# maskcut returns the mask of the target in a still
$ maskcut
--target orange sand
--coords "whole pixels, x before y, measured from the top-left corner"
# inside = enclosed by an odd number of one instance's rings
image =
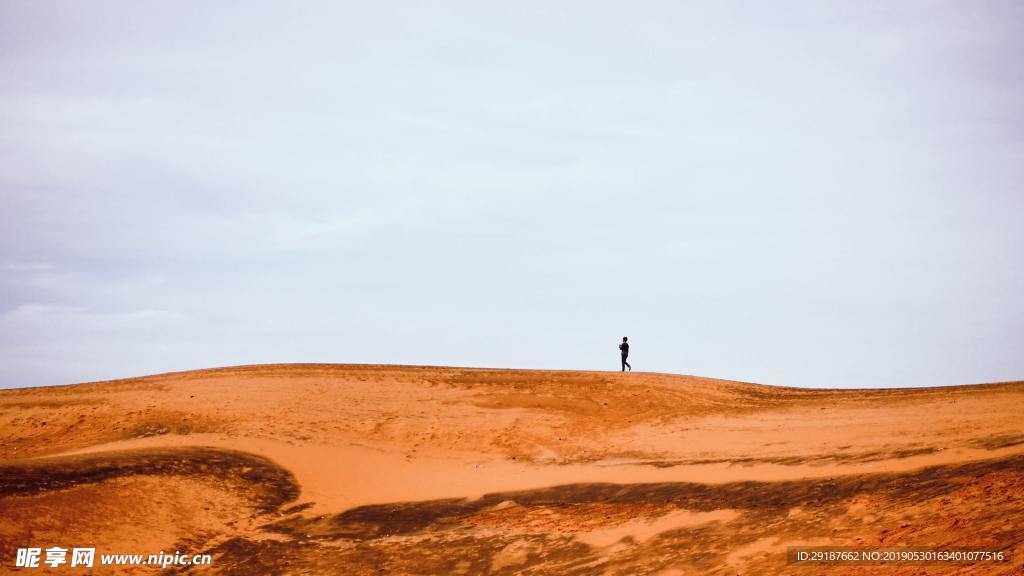
[[[896,390],[806,390],[662,374],[493,370],[387,366],[271,365],[196,371],[90,384],[0,391],[0,571],[13,568],[15,548],[31,545],[94,545],[101,550],[152,553],[177,549],[214,554],[214,573],[457,574],[495,573],[578,574],[853,574],[879,569],[886,574],[1013,573],[1024,565],[1024,549],[1011,563],[952,567],[940,565],[798,567],[785,565],[785,548],[792,545],[984,545],[1014,551],[1024,539],[1024,383]]]

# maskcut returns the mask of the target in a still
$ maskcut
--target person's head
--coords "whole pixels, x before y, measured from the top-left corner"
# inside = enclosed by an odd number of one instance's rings
[[[629,341],[628,340],[628,338],[626,337],[624,337],[622,338],[623,342]]]

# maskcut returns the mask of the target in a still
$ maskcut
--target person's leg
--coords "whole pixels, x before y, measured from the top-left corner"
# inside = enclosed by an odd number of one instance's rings
[[[621,371],[626,371],[626,357],[624,356],[620,356],[621,360]]]
[[[625,358],[624,357],[623,362],[628,369],[630,372],[631,370],[631,365],[627,362]]]

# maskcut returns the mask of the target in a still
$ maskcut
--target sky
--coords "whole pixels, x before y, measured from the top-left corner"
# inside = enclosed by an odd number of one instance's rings
[[[380,363],[618,371],[618,341],[629,335],[634,369],[808,387],[932,386],[1024,379],[1024,65],[1024,4],[1017,2],[647,2],[207,2],[0,0],[0,387],[51,385],[229,365],[280,362]]]

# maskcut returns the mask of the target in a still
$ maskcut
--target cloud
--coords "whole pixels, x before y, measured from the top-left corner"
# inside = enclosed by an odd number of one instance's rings
[[[18,273],[33,273],[49,271],[53,269],[53,265],[46,262],[32,262],[8,261],[3,264],[2,268],[5,272]]]
[[[957,4],[878,6],[793,2],[767,8],[726,3],[517,6],[313,3],[298,11],[256,1],[241,11],[229,4],[40,3],[4,4],[0,23],[0,273],[0,385],[44,384],[245,362],[332,361],[615,368],[615,350],[605,343],[629,333],[640,367],[794,385],[928,385],[1019,378],[1024,270],[1018,264],[1024,118],[1018,103],[1024,80],[1006,55],[1021,52],[1021,6],[996,2],[965,16]]]

